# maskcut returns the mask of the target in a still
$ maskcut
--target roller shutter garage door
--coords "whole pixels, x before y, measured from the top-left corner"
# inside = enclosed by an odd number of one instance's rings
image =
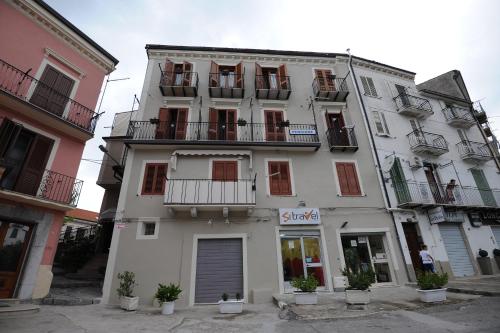
[[[497,244],[497,248],[498,246],[500,249],[500,227],[491,227],[493,234]]]
[[[440,224],[439,227],[442,239],[446,249],[453,274],[455,277],[470,276],[475,274],[471,261],[459,224]]]
[[[243,264],[242,239],[198,239],[196,271],[195,303],[215,303],[219,301],[223,293],[227,293],[230,298],[234,298],[237,292],[243,297]]]

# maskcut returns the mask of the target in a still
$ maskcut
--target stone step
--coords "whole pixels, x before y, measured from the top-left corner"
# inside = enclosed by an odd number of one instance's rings
[[[0,318],[4,317],[8,317],[27,314],[31,314],[39,312],[40,308],[41,307],[36,305],[30,304],[12,304],[6,307],[0,307]]]
[[[21,302],[21,300],[17,298],[13,298],[1,299],[0,297],[0,306],[2,306],[2,304],[9,305],[16,304],[20,304]]]
[[[100,304],[101,298],[80,297],[50,296],[50,295],[42,300],[42,305],[55,305],[70,306],[83,305]]]

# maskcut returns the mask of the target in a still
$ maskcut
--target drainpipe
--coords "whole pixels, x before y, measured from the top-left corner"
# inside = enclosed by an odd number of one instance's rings
[[[396,222],[394,216],[393,212],[395,209],[391,208],[390,204],[390,200],[386,185],[384,179],[382,171],[380,167],[380,160],[379,156],[374,140],[373,133],[365,106],[359,90],[359,87],[356,79],[356,75],[354,69],[352,65],[352,56],[349,49],[347,49],[348,54],[349,58],[348,62],[349,70],[353,75],[351,76],[355,90],[356,96],[358,100],[360,108],[363,114],[363,120],[368,133],[368,138],[373,157],[376,163],[376,166],[378,179],[384,194],[383,197],[386,208],[390,215],[392,219],[396,232],[397,242],[402,255],[405,268],[407,275],[408,281],[411,275],[406,264],[404,257],[404,252],[401,244]]]

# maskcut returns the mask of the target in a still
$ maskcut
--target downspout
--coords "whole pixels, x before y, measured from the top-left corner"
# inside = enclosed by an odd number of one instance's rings
[[[349,56],[348,64],[349,70],[352,74],[351,76],[355,90],[356,96],[363,114],[363,120],[368,133],[368,137],[373,157],[376,163],[375,168],[376,166],[378,179],[384,194],[383,197],[386,208],[390,215],[392,219],[396,232],[397,241],[404,264],[407,275],[409,281],[411,275],[406,264],[404,252],[402,247],[394,214],[395,209],[391,208],[390,204],[390,200],[386,185],[384,179],[382,171],[380,167],[380,160],[379,156],[374,140],[373,133],[365,106],[364,102],[359,91],[359,87],[356,79],[356,75],[354,69],[352,65],[352,56],[349,49],[347,49]]]

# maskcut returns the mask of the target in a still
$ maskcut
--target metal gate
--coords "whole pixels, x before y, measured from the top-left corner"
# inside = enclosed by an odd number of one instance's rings
[[[458,224],[439,224],[440,233],[446,250],[454,277],[471,276],[475,274],[473,267],[462,233]]]

